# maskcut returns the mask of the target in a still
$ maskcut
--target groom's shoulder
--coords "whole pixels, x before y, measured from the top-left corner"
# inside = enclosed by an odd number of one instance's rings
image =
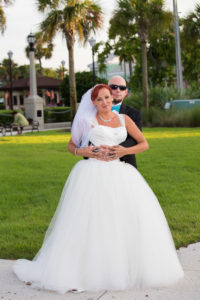
[[[137,109],[133,107],[131,107],[123,103],[124,109],[124,113],[128,115],[130,114],[131,115],[135,115],[136,116],[140,115],[140,111]]]

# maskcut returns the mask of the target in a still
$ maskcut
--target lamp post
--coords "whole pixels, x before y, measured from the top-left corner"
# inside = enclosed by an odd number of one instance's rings
[[[9,62],[9,78],[10,82],[9,97],[9,107],[12,111],[13,107],[13,99],[12,92],[13,88],[12,75],[12,59],[13,53],[11,50],[8,52]]]
[[[64,79],[64,74],[65,68],[64,70],[65,62],[66,61],[62,60],[61,63],[63,70],[62,69],[63,73],[62,71],[63,75],[62,73],[62,79]]]
[[[27,40],[29,44],[29,50],[30,68],[30,96],[34,96],[37,95],[37,88],[36,77],[35,64],[34,59],[35,61],[34,52],[34,48],[35,38],[34,34],[30,33],[27,38]]]
[[[39,97],[37,94],[37,83],[36,79],[35,62],[35,57],[34,48],[35,38],[34,34],[30,33],[27,38],[27,40],[29,44],[29,52],[30,66],[30,70],[29,74],[30,74],[29,80],[30,84],[30,94],[25,100],[25,114],[27,118],[27,119],[31,119],[34,121],[38,121],[40,125],[40,129],[44,127],[43,105],[44,101],[43,98]]]
[[[177,89],[181,91],[183,88],[182,72],[181,55],[180,39],[179,30],[178,12],[177,9],[177,0],[173,0],[174,21],[175,41],[176,61],[176,77]]]
[[[89,43],[92,49],[92,54],[93,68],[93,87],[96,83],[95,76],[95,71],[94,56],[94,45],[96,44],[96,40],[92,37],[93,38],[89,39]]]

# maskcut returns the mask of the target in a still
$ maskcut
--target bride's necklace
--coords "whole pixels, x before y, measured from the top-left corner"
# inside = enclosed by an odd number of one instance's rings
[[[100,119],[104,122],[108,122],[112,121],[113,117],[110,117],[112,118],[105,120],[107,119],[104,119],[100,114],[98,115]]]

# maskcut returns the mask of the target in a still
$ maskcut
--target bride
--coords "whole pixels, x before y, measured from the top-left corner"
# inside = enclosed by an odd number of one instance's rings
[[[47,231],[42,247],[32,261],[20,259],[14,264],[14,271],[20,280],[27,282],[33,286],[56,291],[63,293],[70,291],[79,292],[85,290],[89,291],[108,290],[119,290],[148,287],[163,287],[174,283],[183,277],[183,271],[177,256],[172,237],[165,217],[156,197],[140,173],[132,166],[120,161],[119,157],[129,154],[136,154],[148,149],[148,144],[141,132],[128,116],[115,113],[111,111],[112,101],[112,90],[106,85],[101,84],[96,86],[83,95],[80,105],[72,126],[72,136],[68,148],[70,152],[76,155],[88,157],[90,159],[79,161],[73,168],[65,184],[58,207]],[[126,138],[128,132],[139,144],[129,148],[119,146]],[[88,146],[89,141],[93,144]]]

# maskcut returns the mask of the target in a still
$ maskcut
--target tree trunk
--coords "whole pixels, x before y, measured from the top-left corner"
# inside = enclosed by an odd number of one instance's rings
[[[76,113],[77,107],[77,103],[76,84],[74,67],[74,36],[68,35],[66,35],[67,45],[68,50],[69,54],[69,84],[70,100],[71,116],[71,120],[72,122]]]
[[[147,63],[147,54],[146,41],[141,41],[142,55],[142,82],[143,100],[143,106],[147,109],[149,108],[148,97],[148,80]]]
[[[127,81],[126,67],[126,61],[124,59],[124,73],[125,81]]]
[[[132,62],[133,61],[129,60],[129,71],[130,79],[133,74],[133,71]]]

